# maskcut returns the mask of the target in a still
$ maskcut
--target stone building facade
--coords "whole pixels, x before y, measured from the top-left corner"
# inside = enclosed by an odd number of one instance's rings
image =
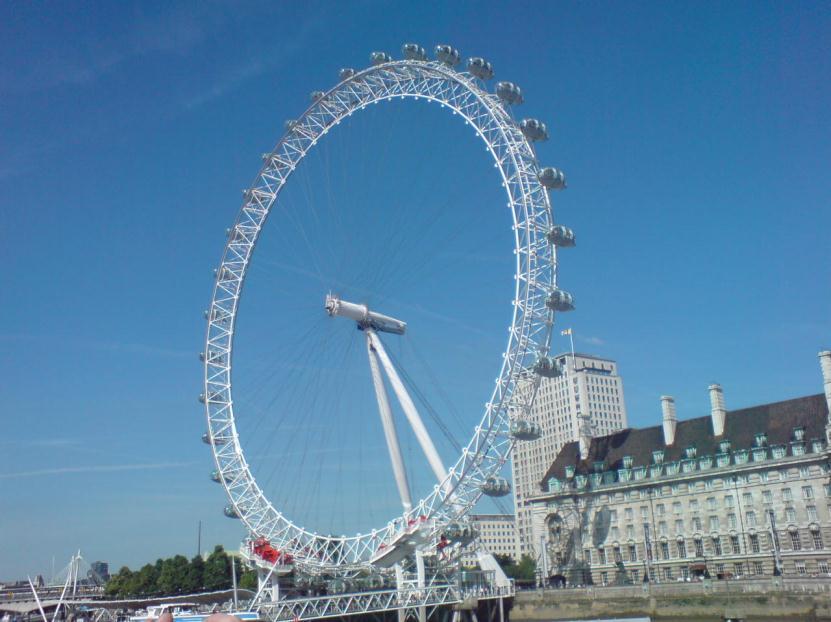
[[[711,416],[677,422],[672,398],[663,397],[663,425],[642,429],[628,429],[592,439],[583,450],[576,441],[564,446],[542,480],[539,493],[532,499],[534,537],[546,543],[546,554],[539,565],[545,575],[574,583],[615,584],[643,581],[646,575],[653,581],[675,581],[697,576],[828,575],[831,568],[831,485],[829,477],[829,441],[831,437],[831,351],[820,354],[826,393],[727,412],[720,385],[710,386]]]
[[[524,553],[538,558],[539,540],[533,537],[529,498],[538,495],[540,481],[562,447],[567,443],[579,439],[582,424],[587,425],[593,435],[604,435],[626,427],[627,421],[622,379],[615,361],[586,354],[568,352],[553,357],[564,373],[558,378],[543,378],[529,416],[530,421],[540,426],[542,436],[535,441],[517,443],[513,451],[512,464],[514,500],[516,509],[517,547],[512,556],[518,561]]]
[[[478,533],[478,540],[484,550],[494,555],[507,555],[514,559],[517,547],[516,536],[515,514],[478,514],[469,516],[470,523]],[[478,562],[475,550],[471,547],[461,560],[464,566],[475,566]]]

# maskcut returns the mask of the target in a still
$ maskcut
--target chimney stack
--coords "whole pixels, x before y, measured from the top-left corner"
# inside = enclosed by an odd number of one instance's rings
[[[677,421],[675,403],[674,398],[670,396],[660,396],[663,416],[663,430],[665,445],[670,446],[674,444]]]
[[[724,401],[723,390],[720,384],[713,384],[709,386],[711,406],[711,414],[714,436],[723,436],[726,417],[726,411]]]
[[[831,419],[831,351],[826,350],[819,353],[824,385],[824,390],[826,401],[829,411],[829,419]]]
[[[580,460],[587,460],[589,456],[589,450],[591,442],[592,434],[590,418],[586,415],[578,414],[579,436],[579,442]]]

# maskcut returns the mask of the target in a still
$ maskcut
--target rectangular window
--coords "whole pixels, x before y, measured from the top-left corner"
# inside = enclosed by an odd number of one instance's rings
[[[760,553],[760,547],[758,535],[752,533],[749,537],[750,541],[751,549],[753,553]]]
[[[663,560],[668,560],[670,556],[669,551],[669,544],[666,542],[662,542],[660,543],[660,547],[661,555]]]
[[[605,549],[601,548],[598,549],[598,553],[599,563],[601,564],[605,564],[607,563],[606,558],[606,553]]]
[[[613,550],[613,555],[615,563],[619,563],[622,562],[622,558],[621,551],[619,547],[614,547]]]
[[[759,561],[755,561],[754,564],[754,570],[755,574],[759,575],[763,575],[764,573],[764,566],[763,562]]]
[[[698,517],[693,517],[693,530],[697,532],[701,531],[702,529],[701,519]]]
[[[681,560],[686,558],[686,549],[685,542],[684,540],[681,540],[677,541],[677,548],[678,556]]]
[[[794,508],[792,507],[787,507],[785,511],[786,517],[787,522],[792,523],[796,522],[796,513]]]
[[[823,543],[821,533],[818,531],[812,531],[812,536],[814,549],[819,550],[823,549]]]
[[[772,492],[769,490],[764,490],[763,492],[762,490],[763,502],[766,504],[771,504],[773,503],[773,499]]]
[[[640,574],[638,569],[633,569],[631,572],[633,583],[637,584],[638,583],[639,583],[640,578]]]
[[[648,519],[648,515],[649,515],[647,506],[641,506],[640,509],[640,514],[642,519]]]
[[[819,560],[818,563],[818,569],[821,574],[828,574],[829,572],[829,566],[827,560]]]
[[[812,499],[814,498],[813,487],[811,486],[805,486],[803,487],[802,488],[802,493],[803,499],[808,500]]]
[[[722,548],[721,544],[720,537],[717,536],[712,538],[712,543],[714,555],[722,555]]]
[[[627,539],[634,539],[635,536],[634,527],[633,525],[627,525],[626,529]]]
[[[723,575],[725,567],[723,563],[717,563],[716,566],[716,570],[717,574],[721,574]]]
[[[601,582],[601,584],[605,586],[606,585],[608,584],[608,572],[603,570],[600,574]]]
[[[724,499],[725,507],[730,508],[732,508],[734,503],[734,499],[732,495],[728,495],[724,497]]]
[[[751,510],[751,511],[746,512],[746,517],[747,527],[755,527],[756,525],[756,517],[755,512]]]
[[[636,545],[633,544],[628,546],[629,554],[629,562],[633,562],[637,561],[637,552]]]
[[[817,510],[816,506],[810,505],[806,507],[808,520],[812,522],[818,522],[818,517]]]
[[[661,517],[665,515],[665,508],[664,504],[658,504],[656,507],[657,514],[660,518]]]
[[[714,497],[711,497],[707,498],[707,504],[708,510],[713,511],[717,510],[716,509],[716,500]]]
[[[751,492],[747,492],[743,493],[743,502],[745,506],[752,505],[753,501],[752,494]]]
[[[689,579],[689,567],[687,566],[682,566],[681,569],[681,574],[682,578],[686,580]]]
[[[631,508],[626,508],[624,511],[625,520],[630,521],[634,520],[633,519],[633,509]]]
[[[697,539],[695,540],[694,541],[695,549],[695,553],[696,557],[703,557],[704,555],[703,541],[701,539]]]
[[[781,492],[782,494],[782,499],[785,501],[791,501],[792,499],[792,492],[790,488],[783,488]]]
[[[739,537],[735,535],[730,537],[732,552],[735,554],[741,554]]]
[[[737,519],[735,514],[734,513],[730,513],[727,517],[728,523],[728,528],[731,529],[736,529],[737,527]]]
[[[667,567],[663,569],[663,577],[665,581],[672,581],[673,579],[673,575],[671,567]]]
[[[589,566],[592,562],[591,551],[590,549],[585,549],[584,552],[584,557],[585,561]]]
[[[675,533],[678,534],[682,534],[684,530],[684,524],[683,519],[676,519],[675,522]]]
[[[792,546],[792,550],[797,551],[801,550],[801,545],[800,536],[798,531],[789,531]]]
[[[806,565],[804,561],[798,560],[796,561],[795,562],[795,566],[797,574],[802,575],[803,575],[807,574]]]
[[[667,534],[667,525],[665,521],[660,521],[658,525],[658,531],[659,535],[664,536],[668,535]]]
[[[673,513],[679,516],[682,512],[682,504],[679,502],[674,502],[673,505]]]
[[[718,531],[719,529],[719,520],[717,516],[711,516],[710,515],[708,524],[709,526],[709,530],[712,531]]]

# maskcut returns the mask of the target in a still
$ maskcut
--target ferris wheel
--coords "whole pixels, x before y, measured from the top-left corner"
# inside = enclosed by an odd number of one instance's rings
[[[470,58],[462,69],[460,52],[448,45],[437,45],[433,61],[418,44],[404,44],[399,61],[382,52],[373,52],[369,68],[340,70],[338,83],[327,91],[313,91],[308,109],[286,125],[286,131],[273,150],[263,156],[263,163],[252,185],[244,191],[242,207],[228,235],[208,310],[204,365],[204,392],[200,395],[207,417],[207,431],[202,440],[211,447],[216,468],[211,477],[223,486],[229,500],[225,515],[242,520],[254,540],[305,568],[326,572],[390,567],[420,547],[463,544],[470,540],[470,533],[463,520],[482,496],[498,497],[510,494],[512,487],[502,472],[514,442],[530,442],[540,437],[540,429],[527,418],[542,377],[557,377],[563,372],[549,354],[554,314],[573,310],[573,296],[558,288],[556,248],[574,246],[574,232],[553,220],[549,192],[566,188],[565,177],[560,170],[538,165],[534,144],[548,139],[547,125],[535,119],[515,120],[512,109],[524,101],[520,88],[508,81],[497,82],[492,92],[488,85],[494,74],[491,64],[482,58]],[[514,279],[510,326],[501,361],[493,360],[499,372],[482,414],[455,459],[449,462],[440,454],[407,386],[405,371],[396,363],[393,344],[409,330],[406,318],[393,317],[387,309],[331,291],[321,291],[315,302],[324,321],[345,332],[348,323],[360,330],[351,332],[364,342],[362,357],[372,384],[353,383],[374,396],[401,509],[399,514],[363,533],[348,535],[323,534],[301,524],[267,494],[253,470],[237,420],[236,375],[231,374],[236,335],[245,321],[237,322],[244,284],[249,276],[267,219],[274,228],[292,217],[290,210],[275,208],[300,164],[319,148],[337,126],[375,104],[401,99],[416,99],[436,103],[471,127],[490,155],[510,213]],[[413,495],[404,458],[391,404],[397,403],[432,476],[433,486],[423,494]],[[274,322],[280,322],[280,301],[274,305]]]

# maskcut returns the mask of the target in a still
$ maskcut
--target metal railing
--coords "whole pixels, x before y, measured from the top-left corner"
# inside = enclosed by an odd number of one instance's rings
[[[406,588],[398,590],[385,590],[309,598],[286,600],[262,604],[260,608],[261,616],[270,622],[295,621],[338,617],[377,612],[455,604],[469,598],[485,599],[510,597],[514,595],[513,585],[503,588],[494,587],[471,589],[460,589],[454,585],[440,585],[421,588]]]

